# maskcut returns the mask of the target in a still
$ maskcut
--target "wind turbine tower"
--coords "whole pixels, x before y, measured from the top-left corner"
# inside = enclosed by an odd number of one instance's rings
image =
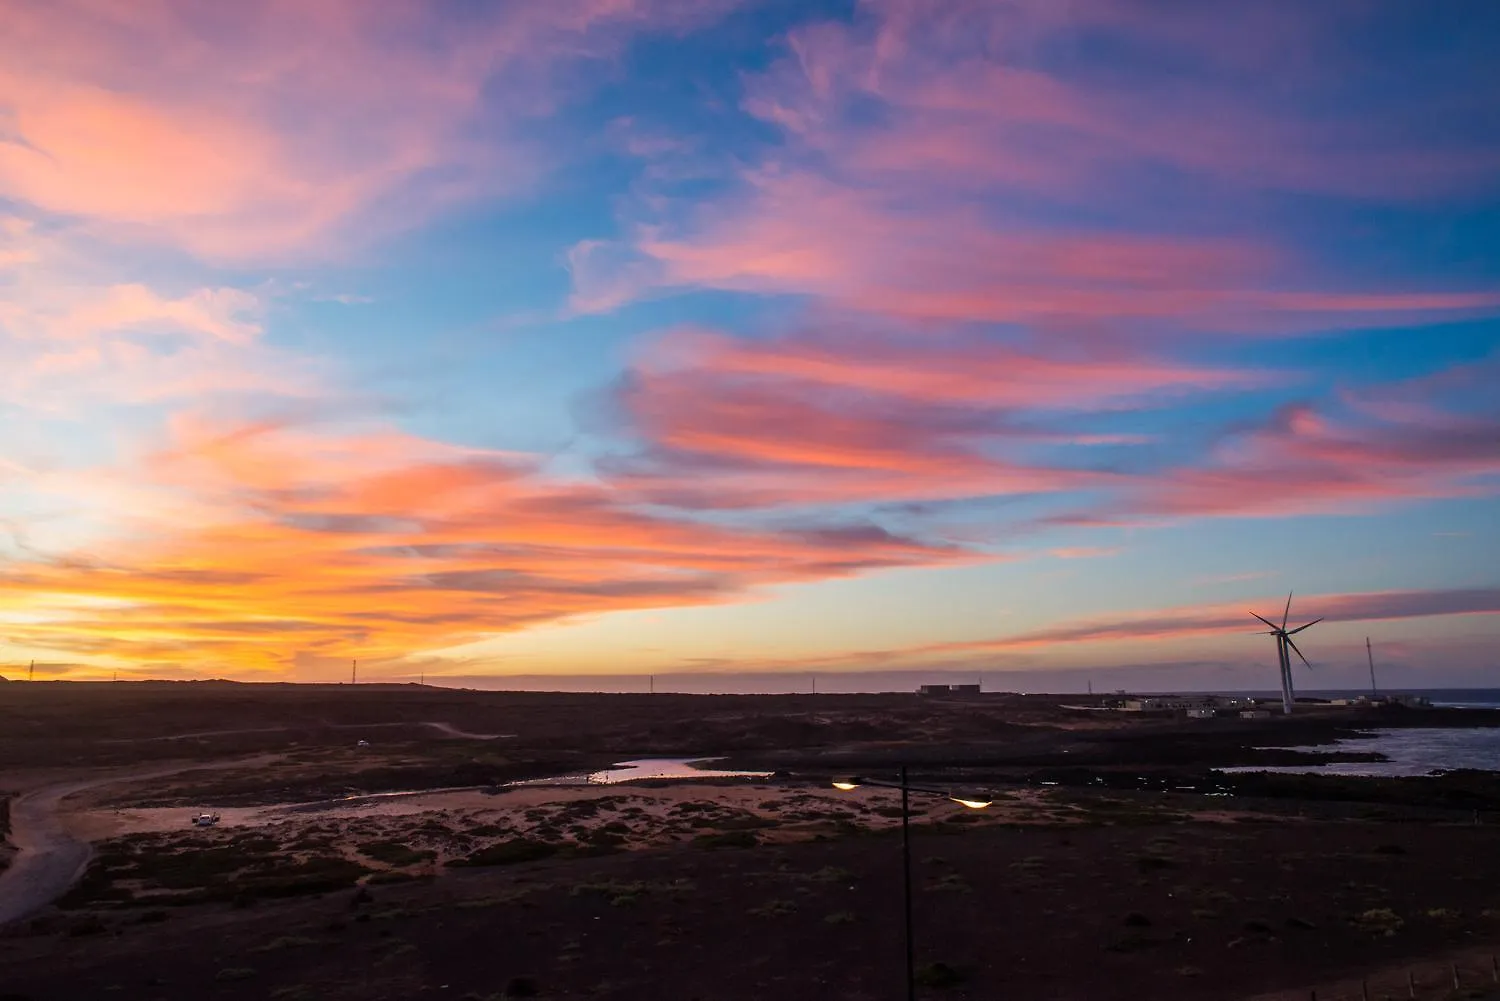
[[[1289,714],[1293,711],[1294,693],[1290,656],[1294,651],[1310,670],[1311,665],[1290,637],[1322,621],[1321,617],[1294,629],[1287,630],[1292,593],[1289,593],[1281,626],[1251,611],[1252,616],[1271,628],[1269,634],[1276,637],[1278,658],[1280,672],[1284,714]]]
[[[1367,656],[1369,664],[1369,668],[1372,698],[1378,697],[1378,690],[1376,682],[1375,670],[1373,662],[1373,654],[1369,637],[1366,638],[1367,652]]]

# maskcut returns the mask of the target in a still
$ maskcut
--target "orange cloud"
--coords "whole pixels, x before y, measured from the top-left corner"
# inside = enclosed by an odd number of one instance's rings
[[[927,565],[973,558],[960,550],[905,539],[872,527],[767,531],[716,526],[630,509],[601,487],[549,481],[525,457],[435,444],[395,432],[316,433],[276,424],[225,426],[181,417],[171,446],[144,456],[138,474],[164,493],[192,497],[194,521],[168,524],[143,509],[120,527],[126,531],[64,560],[20,560],[1,573],[0,619],[13,643],[146,665],[189,662],[205,672],[282,669],[300,654],[394,658],[558,619],[606,611],[731,601],[762,585],[844,576],[883,567]]]

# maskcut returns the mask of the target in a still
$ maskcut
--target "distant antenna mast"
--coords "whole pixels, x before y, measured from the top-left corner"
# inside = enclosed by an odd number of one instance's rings
[[[812,674],[811,679],[811,690],[812,694],[817,694],[817,683],[816,676]]]
[[[1088,679],[1087,686],[1088,695],[1092,696],[1093,694],[1092,682],[1091,679]]]
[[[1376,683],[1375,667],[1373,661],[1373,655],[1369,637],[1366,638],[1367,652],[1367,656],[1369,664],[1371,691],[1372,697],[1378,696],[1378,691]]]
[[[649,682],[649,694],[654,695],[654,675],[648,676]]]
[[[28,681],[34,681],[34,676],[35,662],[33,659],[30,663],[28,674]]]
[[[351,660],[351,684],[357,683],[357,660]]]

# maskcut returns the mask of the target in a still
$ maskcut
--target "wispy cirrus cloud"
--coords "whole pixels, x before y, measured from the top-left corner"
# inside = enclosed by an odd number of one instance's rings
[[[995,665],[995,657],[1100,645],[1106,648],[1132,642],[1165,642],[1237,636],[1247,638],[1257,624],[1247,609],[1275,610],[1285,598],[1272,597],[1239,604],[1196,605],[1156,609],[1149,612],[1069,620],[1036,630],[984,639],[920,644],[900,648],[851,650],[827,655],[779,660],[749,660],[727,665],[747,670],[788,670],[891,669],[916,666],[955,667],[973,664]],[[1392,591],[1297,596],[1298,620],[1322,618],[1330,622],[1392,622],[1419,618],[1500,614],[1500,588],[1475,588]]]
[[[1499,368],[1493,358],[1486,362],[1461,364],[1428,376],[1387,384],[1345,397],[1345,409],[1301,403],[1284,407],[1263,423],[1228,434],[1198,464],[1164,470],[1127,487],[1100,513],[1060,517],[1064,523],[1113,522],[1134,517],[1172,520],[1184,517],[1242,516],[1265,517],[1356,512],[1425,499],[1492,496],[1500,492],[1500,413],[1491,389]]]
[[[1165,399],[1257,384],[1263,377],[1256,373],[1169,362],[1126,349],[1108,356],[1070,357],[982,337],[815,332],[751,342],[697,330],[667,336],[646,351],[618,390],[618,404],[642,440],[642,451],[605,465],[611,484],[667,504],[689,507],[764,507],[906,501],[1062,492],[1109,485],[1116,475],[1075,456],[1073,463],[1035,453],[1039,446],[1062,448],[1129,444],[1131,436],[1056,430],[1037,415],[1150,407]]]
[[[1492,492],[1494,417],[1455,418],[1453,395],[1415,384],[1387,403],[1330,403],[1289,404],[1228,434],[1203,428],[1210,450],[1175,425],[1147,461],[1098,463],[1037,446],[1150,442],[1096,418],[1111,409],[1149,409],[1176,395],[1264,388],[1253,373],[1181,361],[1266,337],[1436,323],[1500,312],[1494,283],[1457,287],[1440,275],[1364,276],[1272,225],[1260,225],[1288,196],[1328,203],[1444,204],[1493,196],[1500,139],[1465,86],[1495,75],[1485,61],[1456,62],[1440,82],[1391,105],[1378,87],[1347,87],[1350,71],[1396,80],[1410,49],[1382,57],[1342,39],[1340,22],[1313,10],[1276,20],[1222,5],[1178,20],[1134,4],[928,3],[895,0],[863,4],[850,20],[804,24],[787,35],[786,56],[749,80],[743,108],[780,133],[708,199],[647,198],[627,217],[624,240],[580,243],[571,259],[577,309],[604,310],[665,289],[705,288],[805,298],[818,326],[842,323],[856,333],[747,340],[669,338],[681,363],[637,366],[620,397],[650,446],[641,460],[611,469],[655,497],[689,505],[847,503],[1093,491],[1098,509],[1050,519],[1056,525],[1225,515],[1296,516]],[[1308,97],[1294,106],[1267,100],[1253,82],[1271,73]],[[681,491],[687,469],[711,473],[731,489]],[[1082,59],[1081,48],[1104,43],[1133,58]],[[1095,418],[1060,425],[1047,417],[1069,412]],[[1385,15],[1362,15],[1373,33]]]
[[[909,319],[1024,324],[1060,331],[1100,329],[1283,334],[1352,326],[1387,326],[1500,311],[1500,294],[1490,290],[1308,288],[1298,258],[1256,238],[1094,230],[1008,218],[1003,210],[954,199],[930,179],[865,184],[835,181],[811,170],[776,168],[746,175],[742,192],[726,204],[695,209],[686,224],[642,227],[631,249],[593,242],[574,250],[575,307],[585,310],[603,310],[659,289],[702,287],[750,292],[815,296],[839,308]]]
[[[1064,643],[1105,642],[1127,640],[1162,640],[1243,632],[1255,623],[1243,606],[1222,604],[1159,610],[1132,616],[1063,623],[1033,632],[969,644],[939,644],[930,650],[1018,649]],[[1297,596],[1298,617],[1344,622],[1389,621],[1419,617],[1500,613],[1500,588],[1472,588],[1374,592],[1346,594]],[[1251,606],[1280,604],[1271,598]]]
[[[578,307],[601,310],[659,288],[696,287],[811,295],[844,308],[916,318],[1116,329],[1279,333],[1395,324],[1496,311],[1500,298],[1493,289],[1353,281],[1262,227],[1248,224],[1266,191],[1402,202],[1493,194],[1500,158],[1500,135],[1486,125],[1483,104],[1450,79],[1394,104],[1376,87],[1350,88],[1338,72],[1400,76],[1399,51],[1390,62],[1343,43],[1339,27],[1315,11],[1298,11],[1280,28],[1217,3],[1214,17],[1190,17],[1168,29],[1158,11],[1089,3],[1053,10],[1015,0],[997,3],[869,3],[851,21],[807,24],[789,33],[786,56],[749,82],[744,108],[781,131],[782,141],[738,173],[728,193],[664,217],[653,199],[621,247],[590,242],[574,260]],[[1303,88],[1297,106],[1266,100],[1250,82],[1270,75]],[[1077,48],[1102,41],[1142,61],[1082,59]],[[1482,62],[1462,62],[1451,71],[1476,87],[1488,71]],[[1149,69],[1163,59],[1180,69],[1170,80]]]
[[[550,113],[578,82],[559,71],[616,55],[639,32],[677,30],[706,23],[731,3],[686,4],[670,0],[569,0],[541,5],[395,2],[376,6],[343,0],[306,4],[268,0],[222,5],[156,0],[125,9],[101,0],[8,3],[0,44],[0,86],[8,113],[0,139],[0,194],[44,212],[82,219],[118,238],[163,241],[213,259],[232,261],[308,258],[359,235],[386,232],[463,199],[514,193],[533,181],[546,154],[516,134],[516,123]]]

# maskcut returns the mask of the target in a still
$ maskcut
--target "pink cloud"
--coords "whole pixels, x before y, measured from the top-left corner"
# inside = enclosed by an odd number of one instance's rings
[[[727,205],[704,209],[683,232],[644,231],[636,245],[639,257],[591,245],[575,306],[606,309],[654,287],[700,286],[753,292],[811,294],[843,308],[915,319],[1127,328],[1148,323],[1230,332],[1295,332],[1351,325],[1381,326],[1500,310],[1500,292],[1309,290],[1273,287],[1291,262],[1267,246],[1240,240],[1058,230],[985,218],[982,210],[922,200],[905,207],[900,185],[874,195],[803,172],[753,175],[742,198]],[[913,193],[921,195],[930,182],[923,180]]]
[[[1026,450],[1039,445],[1093,446],[1139,444],[1143,436],[1052,430],[1034,418],[1048,411],[1084,413],[1153,406],[1177,396],[1257,385],[1259,375],[1169,362],[1121,349],[1109,355],[1049,354],[986,338],[930,335],[904,338],[850,333],[811,333],[760,341],[737,340],[702,331],[678,331],[647,349],[620,391],[619,402],[646,446],[642,455],[609,464],[610,482],[663,502],[695,507],[741,507],[928,500],[1044,493],[1104,487],[1120,482],[1120,475],[1027,458]]]
[[[937,644],[922,649],[927,652],[975,650],[1004,650],[1072,643],[1148,640],[1156,641],[1225,634],[1243,634],[1256,624],[1243,605],[1215,605],[1166,609],[1129,617],[1071,622],[1020,635],[970,643]],[[1420,617],[1500,613],[1500,588],[1372,592],[1298,597],[1298,616],[1305,621],[1322,618],[1332,622],[1387,621]],[[1279,600],[1249,601],[1248,606],[1260,610],[1281,604]]]
[[[1435,498],[1494,495],[1500,487],[1500,413],[1464,415],[1433,402],[1423,411],[1404,410],[1400,421],[1360,422],[1334,419],[1309,406],[1287,407],[1267,424],[1226,438],[1201,465],[1166,471],[1125,488],[1118,503],[1107,508],[1102,520],[1111,523],[1122,517],[1244,516],[1257,517],[1366,511],[1393,503]],[[1404,391],[1398,383],[1390,392],[1398,399]]]
[[[0,91],[6,94],[14,140],[0,144],[0,194],[52,213],[85,218],[120,234],[145,233],[215,259],[305,256],[338,241],[403,224],[461,198],[515,191],[532,180],[540,154],[509,133],[516,121],[550,112],[560,95],[559,68],[617,52],[630,33],[699,24],[730,4],[688,5],[670,0],[572,0],[543,4],[486,5],[469,12],[407,0],[373,6],[349,0],[299,4],[272,0],[206,6],[155,0],[124,9],[102,0],[18,0],[6,7],[6,30],[0,42]],[[509,138],[479,142],[480,131]]]
[[[14,262],[0,267],[6,286],[0,314],[0,401],[36,414],[77,416],[111,404],[146,405],[209,395],[228,399],[251,395],[306,398],[324,389],[326,365],[319,360],[295,357],[266,343],[262,335],[267,302],[263,295],[228,287],[202,287],[171,295],[137,282],[100,283],[63,248],[25,228],[16,230]]]
[[[785,139],[740,173],[738,191],[671,217],[649,202],[624,246],[585,245],[575,271],[575,308],[601,311],[661,289],[696,287],[811,296],[838,307],[923,321],[1018,323],[1045,329],[1146,332],[1283,333],[1424,322],[1500,311],[1500,294],[1486,288],[1364,286],[1337,277],[1270,238],[1255,224],[1258,192],[1269,189],[1402,201],[1492,190],[1500,169],[1500,146],[1438,146],[1412,139],[1449,98],[1439,92],[1394,108],[1389,102],[1333,119],[1261,99],[1260,79],[1293,77],[1326,100],[1352,99],[1328,65],[1366,72],[1327,17],[1303,10],[1281,22],[1218,4],[1211,16],[1163,17],[1155,7],[997,3],[866,3],[851,21],[803,25],[789,33],[786,57],[747,82],[746,110],[782,129]],[[1079,34],[1102,33],[1140,55],[1187,66],[1188,82],[1125,72],[1112,64],[1064,58]],[[1139,205],[1159,202],[1192,221],[1192,232]]]
[[[643,354],[642,371],[661,375],[693,369],[699,377],[786,380],[826,389],[885,395],[919,401],[977,405],[992,409],[1091,409],[1135,398],[1218,389],[1245,388],[1264,384],[1266,377],[1250,371],[1190,365],[1146,357],[1123,350],[1047,355],[983,338],[928,335],[918,339],[881,338],[877,335],[813,333],[767,341],[738,340],[708,331],[682,330],[659,339]]]

